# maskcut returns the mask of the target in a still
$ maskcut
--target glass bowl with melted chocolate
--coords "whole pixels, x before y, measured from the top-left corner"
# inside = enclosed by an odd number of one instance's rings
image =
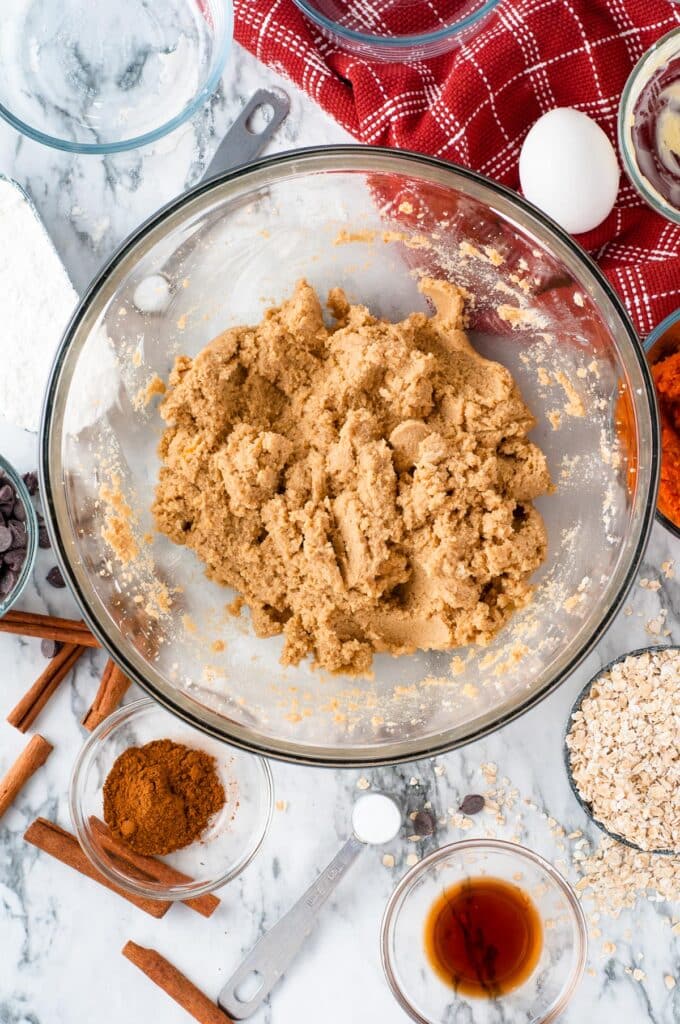
[[[461,1017],[472,1024],[489,1024],[502,1018],[544,1024],[557,1019],[572,997],[584,969],[587,945],[586,925],[581,907],[570,885],[547,861],[524,847],[506,841],[473,839],[446,846],[424,859],[403,878],[389,901],[382,923],[381,954],[387,981],[401,1006],[418,1024],[437,1024]]]
[[[624,89],[620,105],[618,129],[620,147],[627,175],[638,192],[651,207],[669,220],[680,223],[680,27],[666,34],[645,53],[631,73]]]

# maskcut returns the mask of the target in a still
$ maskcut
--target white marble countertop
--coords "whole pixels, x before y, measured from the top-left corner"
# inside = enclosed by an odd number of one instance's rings
[[[520,791],[521,841],[556,862],[564,858],[546,818],[598,839],[568,789],[561,757],[562,735],[569,706],[584,681],[615,654],[653,642],[644,626],[665,608],[671,639],[680,643],[680,583],[661,574],[661,563],[680,555],[677,543],[657,524],[639,576],[662,581],[658,592],[633,586],[627,615],[620,615],[597,650],[563,688],[521,720],[482,741],[437,760],[373,772],[311,770],[273,764],[279,809],[263,850],[241,876],[221,893],[222,905],[209,921],[179,905],[158,922],[24,843],[23,830],[39,814],[69,826],[67,787],[71,765],[84,735],[78,723],[92,697],[104,658],[101,653],[86,655],[40,717],[37,727],[56,746],[53,754],[0,823],[0,1023],[5,1024],[104,1024],[155,1019],[180,1024],[189,1018],[119,954],[127,938],[159,949],[212,997],[262,932],[273,924],[328,861],[348,832],[351,806],[360,777],[400,794],[415,808],[429,800],[442,815],[466,793],[484,788],[479,765],[493,761]],[[218,94],[194,121],[152,148],[108,158],[70,156],[40,147],[0,122],[0,170],[28,189],[78,290],[83,287],[124,236],[157,207],[196,181],[220,138],[254,88],[282,81],[238,48]],[[391,870],[382,864],[382,851],[367,850],[323,913],[304,951],[255,1021],[339,1024],[397,1023],[407,1019],[388,991],[379,963],[378,936],[382,910],[415,844],[397,841],[388,847],[397,862]],[[680,986],[669,992],[664,976],[680,976],[680,938],[672,935],[669,920],[680,909],[645,902],[616,921],[602,918],[591,938],[587,974],[563,1020],[569,1024],[597,1019],[598,1024],[669,1023],[680,1021]],[[302,95],[289,87],[293,109],[270,150],[347,140],[344,132]],[[0,635],[3,707],[9,710],[45,665],[36,641]],[[53,563],[50,552],[40,551],[32,586],[22,599],[22,607],[54,613],[76,613],[70,596],[45,584],[45,574]],[[0,450],[23,471],[36,467],[36,438],[0,423]],[[3,721],[0,725],[0,773],[14,759],[27,740]],[[503,826],[487,815],[467,836],[487,829],[510,837],[517,829],[514,813]],[[464,835],[447,825],[422,846],[428,850]],[[604,953],[604,942],[616,943],[615,953]],[[639,982],[632,977],[635,966],[645,973]]]

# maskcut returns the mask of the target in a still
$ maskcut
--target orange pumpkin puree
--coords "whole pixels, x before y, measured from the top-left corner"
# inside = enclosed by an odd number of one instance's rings
[[[676,525],[680,525],[680,350],[657,363],[651,368],[659,400],[661,424],[661,441],[662,453],[660,485],[657,504],[660,511]]]

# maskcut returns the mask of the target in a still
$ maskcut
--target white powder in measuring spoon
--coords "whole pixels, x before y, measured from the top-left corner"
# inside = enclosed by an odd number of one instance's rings
[[[355,802],[352,813],[352,825],[355,836],[364,843],[379,845],[392,840],[398,833],[402,824],[402,813],[394,799],[384,794],[378,793],[369,793],[363,795]]]
[[[2,324],[0,330],[0,417],[30,431],[38,431],[43,397],[54,354],[70,316],[77,302],[77,296],[44,228],[26,197],[15,183],[0,177],[0,280],[2,287]]]

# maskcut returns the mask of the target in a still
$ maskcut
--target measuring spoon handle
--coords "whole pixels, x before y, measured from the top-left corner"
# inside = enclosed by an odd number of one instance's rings
[[[366,845],[353,835],[345,844],[336,856],[292,908],[262,937],[222,989],[218,998],[219,1005],[234,1021],[250,1017],[258,1008],[284,973],[313,929],[320,909]],[[245,985],[247,978],[253,982],[248,989]],[[238,998],[237,993],[243,986],[242,998]]]

